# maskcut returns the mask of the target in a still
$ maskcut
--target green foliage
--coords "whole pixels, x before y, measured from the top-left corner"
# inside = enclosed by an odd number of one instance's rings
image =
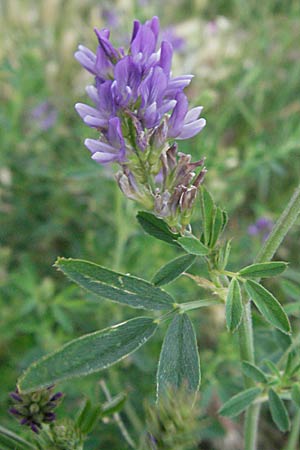
[[[178,258],[178,235],[149,213],[141,212],[138,216],[144,230],[164,241],[147,238],[133,219],[136,210],[131,202],[123,202],[115,186],[109,169],[100,167],[91,161],[82,144],[87,132],[71,106],[83,92],[79,65],[72,58],[78,42],[95,49],[96,45],[90,27],[91,17],[98,17],[97,28],[110,27],[99,13],[102,7],[97,0],[56,2],[25,0],[15,0],[1,4],[0,25],[1,48],[0,55],[1,104],[0,113],[0,220],[1,394],[1,423],[9,427],[7,392],[13,389],[16,377],[35,360],[53,351],[69,340],[130,318],[131,310],[107,301],[98,301],[89,293],[83,292],[53,271],[51,266],[58,255],[89,259],[120,273],[133,273],[149,280],[157,266],[169,269],[167,262]],[[195,233],[212,252],[217,270],[247,268],[262,245],[263,235],[249,236],[246,229],[259,217],[265,216],[275,221],[299,177],[299,85],[300,62],[298,54],[300,6],[298,1],[282,2],[267,0],[263,3],[216,0],[211,2],[162,2],[154,1],[142,8],[132,1],[126,2],[126,12],[117,10],[119,36],[133,18],[147,19],[153,14],[159,14],[163,26],[173,24],[175,35],[185,38],[186,46],[176,56],[175,76],[182,73],[181,68],[187,63],[191,73],[199,70],[187,94],[196,104],[203,104],[208,126],[200,137],[179,144],[180,150],[191,153],[194,161],[199,156],[206,156],[207,174],[205,182],[218,204],[225,205],[231,216],[224,236],[227,246],[215,241],[220,229],[220,212],[209,193],[205,193],[205,212],[200,215],[195,207],[192,226]],[[205,367],[203,385],[204,446],[219,448],[215,440],[218,428],[210,418],[219,393],[236,392],[240,380],[234,368],[238,357],[234,336],[228,337],[224,325],[223,292],[210,290],[208,302],[204,286],[183,277],[166,287],[169,293],[182,301],[188,301],[201,341],[201,361]],[[258,315],[254,313],[254,329],[259,367],[266,357],[274,362],[267,379],[283,382],[286,390],[299,383],[299,368],[297,338],[299,331],[299,269],[298,230],[296,226],[278,251],[277,258],[290,261],[290,267],[279,281],[268,280],[266,285],[292,318],[294,351],[279,364],[283,342]],[[153,379],[162,338],[158,336],[140,353],[135,354],[118,367],[112,367],[106,376],[119,393],[126,378],[129,407],[125,403],[124,414],[129,430],[138,435],[145,420],[140,398],[153,398]],[[61,414],[69,415],[82,396],[96,396],[97,379],[92,376],[64,384],[67,394]],[[116,431],[116,426],[112,421],[105,425],[100,422],[89,438],[87,449],[104,448],[119,449],[126,444]],[[57,121],[46,131],[40,127],[40,119],[32,119],[32,110],[44,102],[49,102],[57,113]],[[261,445],[266,450],[285,446],[284,438],[269,432],[268,416],[264,409],[260,419],[265,431]],[[203,279],[208,277],[203,258],[198,258],[188,271]],[[191,422],[199,426],[199,418],[193,419],[183,417],[182,440],[188,449],[184,425]],[[244,364],[244,372],[259,383],[257,373]],[[271,317],[270,304],[261,300],[267,317]],[[196,310],[195,300],[212,307]],[[21,439],[22,431],[15,423],[15,436]],[[221,441],[231,429],[219,425],[223,433]],[[279,327],[289,329],[281,313],[281,318]],[[198,446],[201,439],[198,435],[191,448]],[[166,280],[177,272],[171,269]],[[111,11],[119,6],[111,2]]]
[[[184,385],[189,391],[196,392],[200,384],[200,364],[197,346],[196,336],[191,322],[189,318],[186,314],[177,314],[170,325],[166,334],[163,344],[158,365],[157,378],[157,392],[158,398],[161,398],[166,391],[171,388],[182,388]]]
[[[238,281],[234,278],[232,278],[228,290],[226,301],[226,322],[228,330],[232,332],[236,331],[240,324],[242,319],[243,311],[243,305],[240,287]]]
[[[262,278],[275,276],[281,274],[287,267],[287,263],[283,262],[275,261],[274,262],[260,263],[251,265],[244,268],[239,271],[239,275],[245,278],[251,277],[256,278]]]
[[[207,255],[209,251],[208,248],[203,245],[199,240],[194,237],[189,237],[183,236],[185,237],[180,237],[177,242],[179,243],[179,244],[187,253],[198,256],[203,256]]]
[[[4,450],[20,450],[35,449],[34,445],[24,439],[13,432],[1,426],[0,427],[0,440],[1,448]]]
[[[201,212],[203,224],[203,228],[204,240],[205,245],[209,245],[212,227],[213,217],[214,210],[215,206],[211,195],[205,187],[201,187],[201,195],[200,199],[201,205]]]
[[[292,387],[291,393],[291,397],[293,401],[298,408],[300,408],[300,388],[299,384],[294,384]]]
[[[175,280],[184,272],[195,262],[196,256],[192,255],[183,255],[171,261],[165,265],[161,268],[159,270],[153,277],[152,282],[154,285],[159,286],[165,285]]]
[[[41,450],[83,450],[84,446],[84,438],[80,430],[75,423],[71,419],[67,418],[57,422],[51,427],[43,429],[37,438],[38,449]]]
[[[88,375],[112,365],[138,349],[153,335],[156,330],[157,326],[152,319],[144,317],[138,317],[118,325],[83,336],[68,343],[54,353],[46,356],[42,359],[31,365],[21,377],[18,384],[20,391],[24,392],[28,392],[45,387],[62,380],[80,376]]]
[[[169,386],[160,400],[155,404],[148,402],[145,403],[147,436],[141,450],[152,449],[154,442],[160,449],[169,450],[194,450],[201,437],[205,419],[203,420],[200,414],[199,399],[195,398],[195,394],[186,390],[186,386],[182,385],[180,389],[175,389]]]
[[[155,310],[170,309],[174,301],[170,295],[146,281],[135,277],[118,273],[102,267],[91,262],[80,260],[59,258],[55,264],[55,266],[71,279],[85,289],[100,296],[135,308]]]
[[[261,388],[249,388],[237,394],[228,400],[222,407],[219,412],[222,415],[230,417],[234,417],[238,415],[246,409],[250,405],[251,405],[261,392]]]
[[[251,280],[247,280],[245,284],[246,290],[261,313],[267,322],[268,322],[285,333],[289,334],[291,331],[289,320],[287,316],[282,307],[276,298],[266,289],[262,286],[256,282]]]
[[[279,429],[284,432],[288,431],[290,427],[290,423],[288,413],[284,404],[282,400],[278,394],[272,389],[269,389],[268,395],[269,397],[269,405],[272,417],[273,420]]]
[[[253,364],[249,363],[250,362],[243,361],[242,365],[242,369],[245,375],[253,380],[257,382],[266,384],[268,380],[266,376],[263,371]]]
[[[137,219],[140,224],[144,230],[144,231],[157,239],[161,240],[169,244],[173,245],[177,245],[176,241],[180,235],[177,233],[172,233],[167,225],[163,220],[158,218],[154,215],[148,212],[144,211],[139,211],[137,215]]]

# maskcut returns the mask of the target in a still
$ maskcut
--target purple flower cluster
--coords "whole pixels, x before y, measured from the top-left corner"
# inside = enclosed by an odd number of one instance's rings
[[[96,54],[81,44],[75,54],[75,58],[81,63],[83,67],[95,76],[95,86],[87,86],[87,93],[93,102],[95,107],[79,103],[75,106],[78,113],[87,125],[100,131],[102,136],[99,140],[87,139],[85,144],[92,154],[92,158],[101,163],[107,163],[115,161],[122,163],[128,160],[130,151],[144,151],[151,137],[164,119],[166,120],[165,139],[186,139],[194,136],[202,130],[205,125],[205,119],[199,118],[202,108],[198,107],[188,110],[188,101],[182,90],[191,82],[192,74],[173,78],[170,73],[173,49],[169,42],[163,41],[158,49],[159,27],[158,17],[154,17],[143,25],[138,21],[134,22],[129,51],[126,54],[123,48],[115,48],[109,40],[110,33],[108,29],[95,30],[99,43]],[[144,139],[133,140],[130,134],[130,126],[127,119],[135,124],[135,131]]]
[[[205,172],[204,167],[198,175],[192,169],[203,166],[203,159],[192,165],[190,155],[178,154],[174,141],[191,138],[201,131],[207,122],[200,116],[203,107],[195,107],[189,110],[188,100],[183,90],[191,83],[192,75],[172,77],[171,70],[173,51],[172,45],[166,40],[159,41],[159,19],[154,17],[144,24],[135,20],[129,48],[127,52],[122,48],[116,48],[111,44],[109,29],[95,30],[98,42],[96,54],[81,44],[74,56],[95,78],[95,83],[85,88],[94,106],[79,103],[75,105],[76,110],[86,124],[100,133],[98,139],[86,139],[85,144],[92,154],[92,159],[101,164],[116,162],[122,167],[116,176],[121,189],[126,196],[139,202],[159,216],[164,217],[170,225],[174,226],[187,224],[199,185]]]
[[[20,393],[18,389],[10,394],[10,396],[14,402],[14,406],[9,409],[9,412],[19,419],[21,425],[25,425],[31,428],[32,432],[39,433],[43,423],[51,423],[57,418],[53,410],[57,407],[61,400],[63,395],[61,392],[53,393],[54,386],[50,386],[49,388],[31,393],[27,394]]]

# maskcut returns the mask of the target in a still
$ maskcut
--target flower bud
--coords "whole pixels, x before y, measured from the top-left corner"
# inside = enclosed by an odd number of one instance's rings
[[[49,388],[31,393],[25,394],[19,392],[18,389],[10,394],[10,396],[14,401],[13,407],[8,411],[12,414],[20,421],[20,424],[29,426],[34,433],[39,433],[43,423],[49,423],[54,421],[56,417],[53,411],[59,404],[63,395],[63,394],[59,392],[53,395],[54,386],[50,386]]]

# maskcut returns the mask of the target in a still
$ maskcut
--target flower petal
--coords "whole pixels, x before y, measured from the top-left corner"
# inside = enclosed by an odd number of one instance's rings
[[[206,124],[206,120],[203,118],[200,119],[195,121],[188,124],[184,125],[182,131],[176,138],[181,140],[183,139],[187,139],[192,137],[199,133],[204,128]]]
[[[89,139],[85,139],[84,144],[91,152],[93,154],[99,152],[105,153],[109,153],[116,154],[118,150],[116,149],[110,145],[98,140],[91,139],[87,138]]]

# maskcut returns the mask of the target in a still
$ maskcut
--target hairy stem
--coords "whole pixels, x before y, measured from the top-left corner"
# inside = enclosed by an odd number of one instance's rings
[[[290,433],[287,445],[284,450],[297,450],[299,449],[298,444],[299,444],[300,426],[300,410],[298,409],[294,418],[291,433]]]
[[[242,322],[239,329],[240,357],[242,361],[246,361],[254,364],[255,360],[253,336],[251,306],[250,301],[245,305]],[[258,404],[252,404],[247,410],[245,418],[244,431],[244,450],[255,450],[257,445],[258,417],[259,419],[260,405]],[[244,383],[246,388],[254,387],[255,383],[252,379],[245,376],[244,377]]]
[[[124,439],[128,444],[131,448],[136,449],[136,446],[134,442],[128,432],[121,418],[120,414],[116,412],[116,413],[113,414],[114,419],[119,428],[122,435]],[[111,401],[112,398],[107,386],[104,380],[102,378],[99,383],[108,401]]]
[[[258,254],[256,260],[257,263],[264,262],[271,260],[281,243],[292,226],[295,222],[300,212],[300,184],[295,191],[290,201],[273,228],[271,233]],[[255,363],[251,307],[250,301],[245,307],[243,320],[239,330],[240,352],[241,361],[247,361],[251,363]],[[257,433],[260,408],[260,404],[252,404],[247,410],[245,420],[245,432],[244,436],[245,442],[244,450],[255,450],[257,447]],[[245,376],[245,387],[251,387],[255,383]],[[294,449],[292,446],[288,450]]]
[[[264,262],[271,260],[281,243],[292,226],[295,222],[300,212],[300,185],[299,185],[290,200],[290,201],[273,228],[271,233],[258,254],[256,260],[257,263]]]

